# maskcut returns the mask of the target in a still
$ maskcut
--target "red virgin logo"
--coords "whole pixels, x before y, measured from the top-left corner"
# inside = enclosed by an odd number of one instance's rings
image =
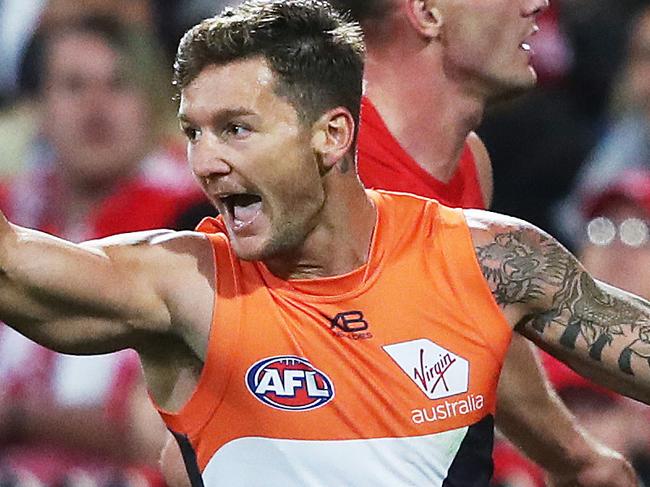
[[[440,346],[428,339],[418,339],[416,340],[389,345],[382,347],[399,366],[423,392],[429,399],[438,399],[468,392],[469,376],[469,362],[460,356]]]

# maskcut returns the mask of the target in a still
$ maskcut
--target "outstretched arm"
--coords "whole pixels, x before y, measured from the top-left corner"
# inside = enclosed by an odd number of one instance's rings
[[[619,455],[596,442],[587,435],[550,386],[531,343],[520,335],[514,335],[501,374],[497,395],[496,425],[505,436],[528,456],[547,471],[554,486],[593,487],[632,487],[636,485],[635,475],[629,463]],[[493,185],[492,167],[489,155],[483,143],[476,133],[471,132],[466,139],[472,151],[486,207],[491,205]]]
[[[0,213],[0,318],[30,338],[57,351],[80,354],[109,352],[126,347],[135,347],[152,333],[168,332],[172,322],[166,284],[173,275],[172,270],[183,264],[183,254],[175,248],[169,232],[148,232],[121,236],[77,245],[42,233],[12,225]]]
[[[522,221],[485,212],[469,211],[467,215],[474,240],[479,263],[496,300],[516,330],[587,377],[616,391],[650,404],[650,302],[597,281],[591,277],[573,255],[551,237],[533,226]]]

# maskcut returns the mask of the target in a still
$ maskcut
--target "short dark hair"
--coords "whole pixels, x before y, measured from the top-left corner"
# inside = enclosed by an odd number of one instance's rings
[[[188,31],[180,41],[175,63],[173,83],[179,94],[208,66],[225,64],[262,55],[277,78],[275,92],[290,102],[303,122],[312,123],[328,109],[338,106],[348,108],[358,124],[362,87],[364,46],[360,27],[336,11],[333,7],[323,0],[253,0],[225,10],[220,15],[203,21]]]
[[[354,20],[362,24],[371,20],[381,20],[390,10],[392,0],[328,0],[335,8],[342,12],[348,13]]]

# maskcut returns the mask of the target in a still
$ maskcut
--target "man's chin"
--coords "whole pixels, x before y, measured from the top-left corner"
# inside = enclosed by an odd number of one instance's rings
[[[487,100],[488,105],[500,102],[508,101],[518,97],[532,90],[537,84],[537,77],[533,70],[528,76],[495,83],[495,88],[491,93]]]
[[[239,237],[233,237],[231,234],[230,239],[231,245],[235,254],[240,260],[249,261],[257,261],[265,259],[265,245],[261,238],[257,236],[253,237],[247,237],[243,238]]]
[[[249,261],[264,261],[271,260],[290,254],[290,250],[279,247],[258,237],[255,238],[249,237],[244,239],[231,240],[232,247],[235,253],[240,260]]]

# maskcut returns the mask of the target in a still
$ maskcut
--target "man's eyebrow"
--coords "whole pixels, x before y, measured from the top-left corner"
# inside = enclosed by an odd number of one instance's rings
[[[213,124],[217,124],[224,121],[237,116],[256,115],[256,113],[248,108],[242,107],[234,107],[232,108],[228,108],[216,111],[211,116],[211,120]],[[191,123],[189,118],[184,112],[180,112],[176,115],[180,122]]]

